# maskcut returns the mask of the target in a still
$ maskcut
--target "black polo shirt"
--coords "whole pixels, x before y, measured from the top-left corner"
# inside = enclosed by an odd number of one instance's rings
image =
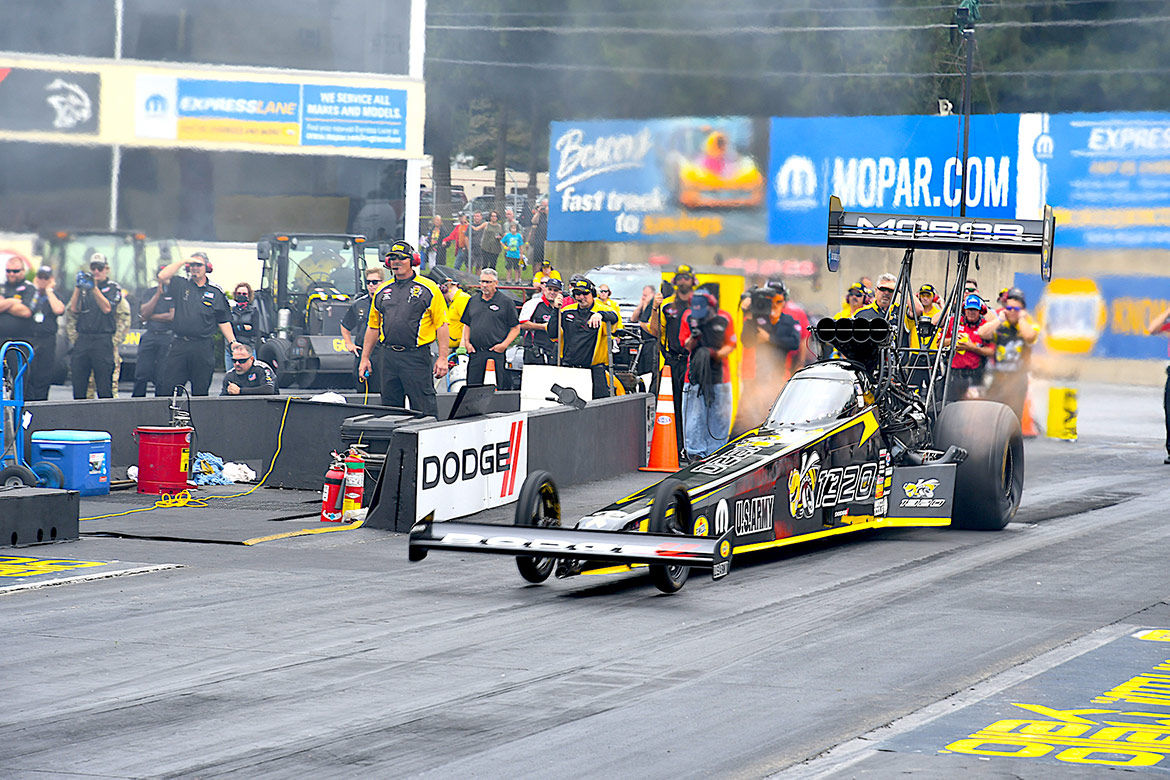
[[[477,350],[487,350],[503,341],[511,330],[519,323],[516,302],[506,295],[497,291],[490,301],[485,301],[481,293],[471,297],[460,320],[471,329],[469,342]]]
[[[174,299],[169,286],[164,287],[154,308],[151,316],[164,314],[170,311],[174,308]],[[156,321],[149,318],[145,324],[145,330],[152,333],[170,333],[173,325],[172,321]]]
[[[367,292],[355,298],[346,312],[340,324],[349,332],[358,346],[362,345],[368,325],[369,313],[372,302],[371,296]]]
[[[679,331],[682,320],[683,313],[689,309],[689,300],[685,302],[678,300],[676,296],[670,296],[663,301],[660,313],[660,340],[665,350],[677,356],[685,356],[687,352],[679,340]]]
[[[555,347],[546,328],[545,330],[524,330],[524,345],[528,348],[538,348],[549,354],[555,354]],[[559,309],[541,296],[530,314],[528,321],[537,324],[547,325],[552,318],[557,316]]]
[[[115,311],[122,297],[121,288],[114,281],[108,280],[96,285],[111,306],[110,312],[103,313],[96,300],[92,290],[81,290],[80,299],[76,328],[79,334],[112,334],[116,332]]]
[[[191,339],[213,337],[218,325],[229,321],[229,305],[223,290],[209,281],[202,287],[196,285],[189,279],[175,276],[168,281],[168,290],[173,298],[175,313],[173,324],[173,329],[176,336]]]
[[[31,333],[31,318],[19,317],[8,312],[3,312],[0,316],[0,341],[16,340],[28,338]],[[5,283],[0,286],[0,297],[7,298],[17,298],[26,306],[32,309],[34,286],[26,281],[22,280],[16,283]]]
[[[58,315],[53,312],[47,293],[43,293],[32,285],[33,289],[33,302],[30,307],[33,313],[31,320],[30,332],[34,336],[47,336],[56,334],[58,330]]]

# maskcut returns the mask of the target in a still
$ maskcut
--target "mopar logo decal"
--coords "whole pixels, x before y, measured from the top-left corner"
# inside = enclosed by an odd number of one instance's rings
[[[934,238],[951,236],[957,238],[976,237],[986,239],[1011,241],[1025,239],[1025,226],[1020,223],[1006,222],[1001,221],[996,223],[969,221],[915,219],[916,218],[891,218],[875,224],[865,217],[858,215],[856,225],[857,230],[864,232],[884,233],[893,236],[913,233]]]
[[[715,515],[715,525],[714,536],[721,536],[729,529],[729,509],[727,499],[720,499],[717,505]]]

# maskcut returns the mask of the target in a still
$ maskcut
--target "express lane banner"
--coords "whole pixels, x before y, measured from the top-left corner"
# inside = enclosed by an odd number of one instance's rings
[[[826,238],[829,196],[839,196],[846,210],[875,211],[900,214],[958,216],[964,188],[968,214],[994,218],[1039,218],[1039,209],[1029,201],[1020,209],[1016,170],[1018,115],[973,116],[965,189],[962,180],[960,120],[954,116],[889,116],[805,118],[775,118],[771,119],[768,205],[769,241],[775,244],[824,245]]]
[[[767,121],[735,117],[553,122],[550,127],[549,241],[762,243],[766,237],[764,161],[767,153]]]
[[[1020,114],[1019,162],[1021,170],[1043,184],[1037,195],[1053,205],[1058,227],[1056,245],[1083,248],[1170,247],[1170,114],[1148,112],[1096,114]]]

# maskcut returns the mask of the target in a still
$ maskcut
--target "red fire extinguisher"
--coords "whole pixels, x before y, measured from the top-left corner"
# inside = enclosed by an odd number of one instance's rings
[[[343,464],[337,453],[333,453],[333,460],[325,475],[322,497],[321,522],[339,522],[342,518],[342,505],[343,499],[342,488],[344,480]]]
[[[349,519],[351,515],[362,507],[364,488],[364,453],[356,444],[349,451],[345,459],[344,495],[342,509],[343,518]]]

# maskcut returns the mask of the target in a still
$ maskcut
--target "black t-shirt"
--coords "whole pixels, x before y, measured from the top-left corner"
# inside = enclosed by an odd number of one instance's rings
[[[8,312],[3,312],[0,316],[0,341],[14,340],[27,338],[31,333],[31,318],[19,317]],[[34,285],[22,280],[16,283],[5,283],[0,286],[0,297],[7,298],[18,298],[20,302],[31,309],[34,291]]]
[[[102,312],[95,297],[93,290],[81,290],[79,297],[79,309],[76,328],[79,334],[113,334],[116,330],[115,311],[122,297],[121,288],[114,281],[108,280],[96,285],[111,306],[110,312]]]
[[[173,297],[175,312],[173,328],[176,335],[187,338],[211,338],[217,329],[217,324],[229,322],[228,300],[222,289],[210,282],[201,287],[194,284],[191,280],[175,276],[169,280],[169,292]]]
[[[681,301],[675,296],[671,296],[663,302],[661,309],[662,342],[667,351],[677,356],[685,355],[686,351],[679,341],[678,335],[683,313],[689,309],[690,299],[685,302]]]
[[[174,299],[171,293],[169,286],[165,286],[162,291],[152,313],[152,316],[164,314],[170,311],[174,308]],[[153,333],[169,333],[172,329],[173,321],[161,321],[147,320],[145,327],[145,331]]]
[[[487,350],[504,340],[511,329],[518,324],[517,308],[513,299],[497,291],[490,301],[484,301],[482,294],[476,295],[469,300],[460,321],[471,328],[469,341],[476,350]]]
[[[259,360],[253,360],[253,365],[246,371],[240,372],[233,370],[226,373],[223,380],[220,395],[228,395],[228,384],[235,384],[240,387],[240,395],[277,394],[275,373],[269,365]]]

